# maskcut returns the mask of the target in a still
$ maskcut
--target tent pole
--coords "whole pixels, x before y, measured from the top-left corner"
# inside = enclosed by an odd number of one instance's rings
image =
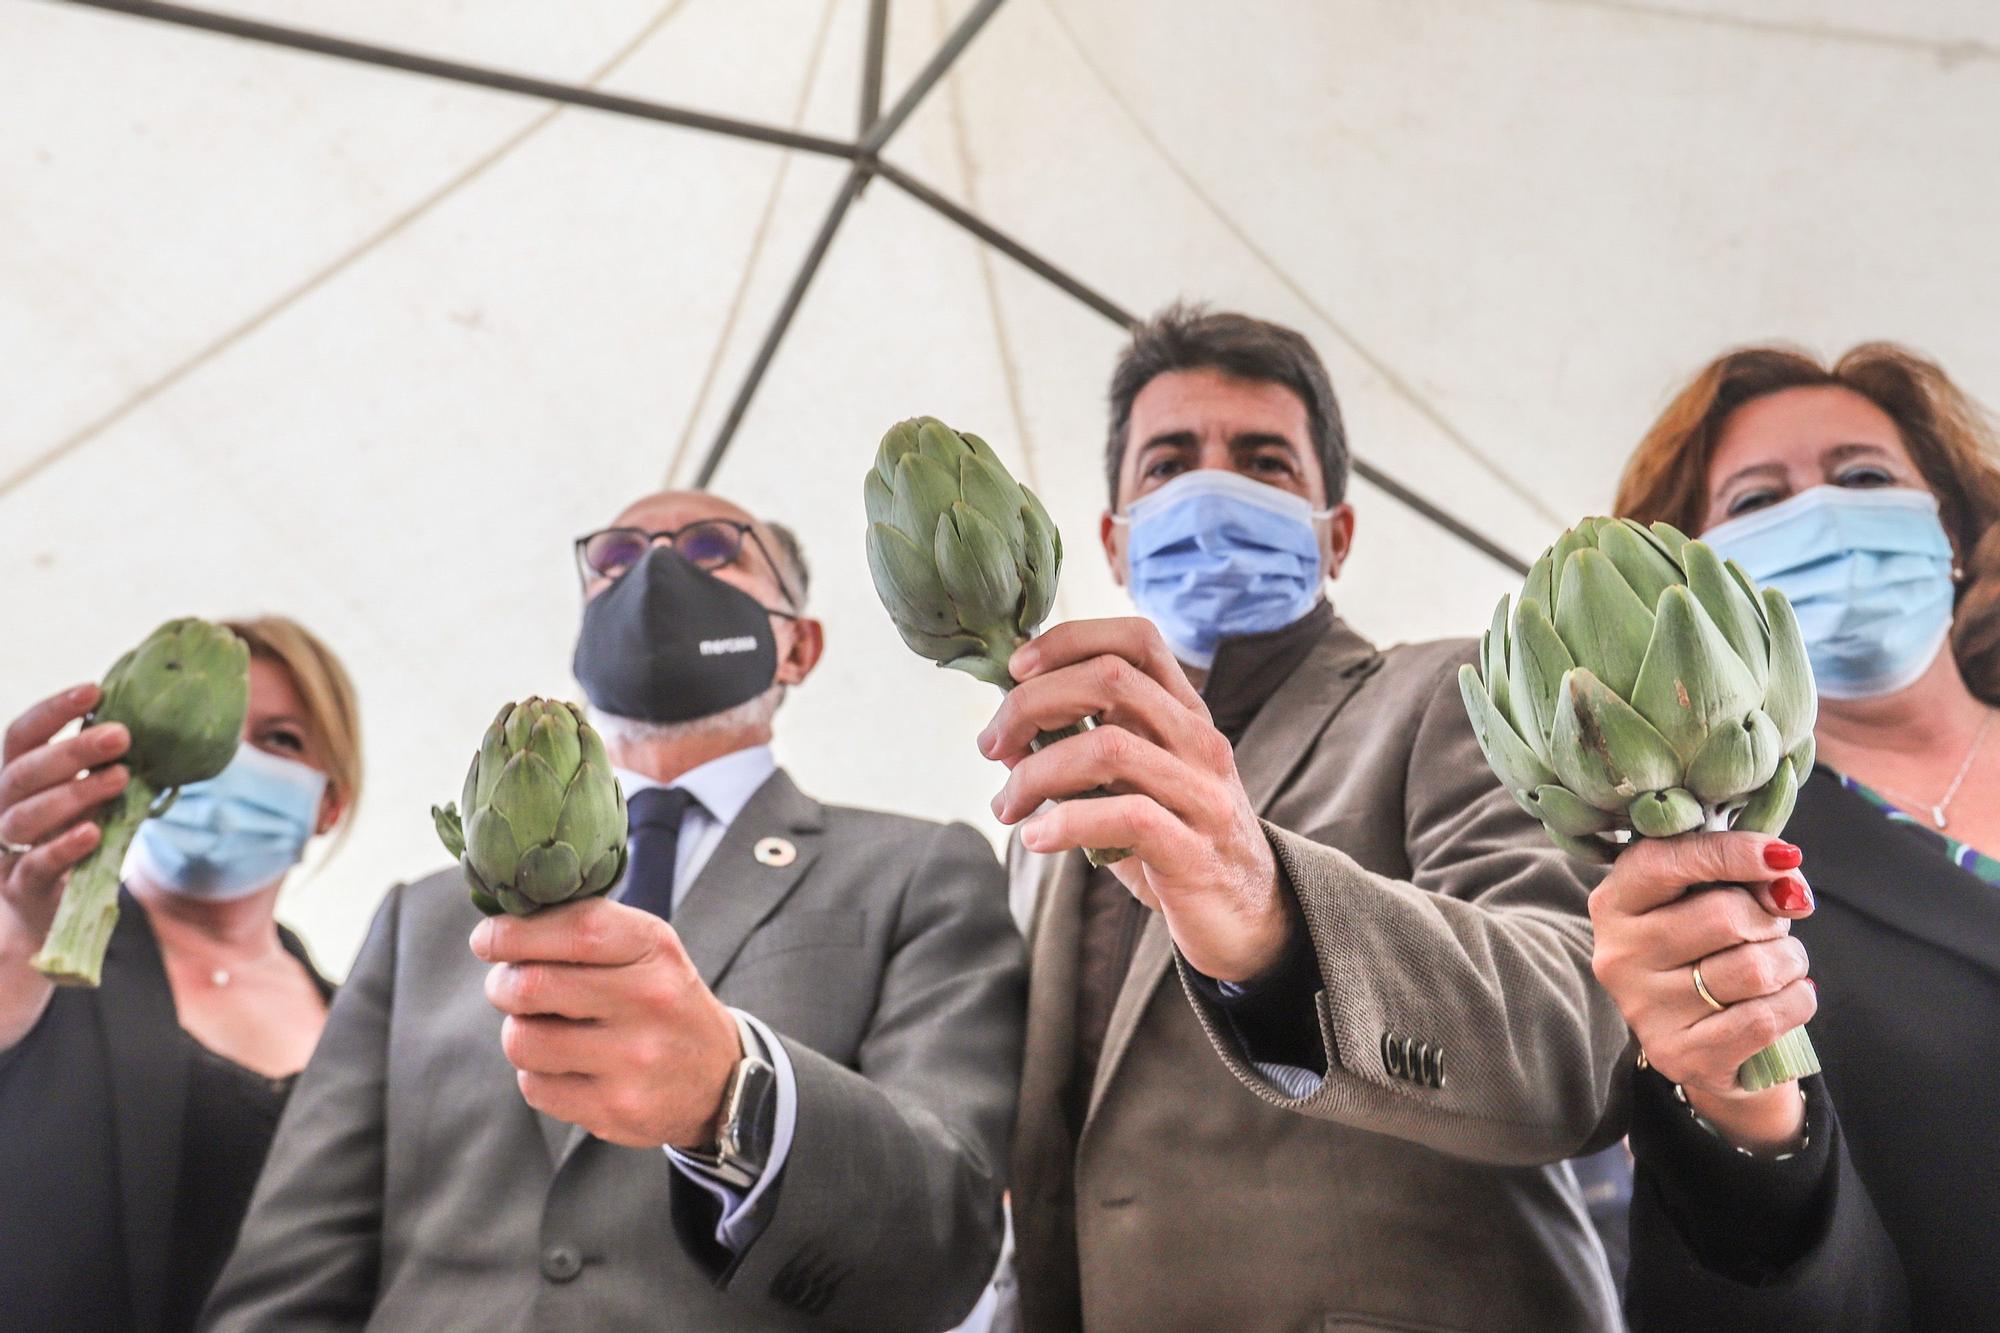
[[[707,488],[715,475],[784,336],[787,331],[845,215],[870,174],[867,167],[857,164],[849,173],[833,201],[781,305],[693,482],[697,488]]]
[[[955,28],[891,109],[870,127],[858,146],[859,154],[863,159],[873,157],[900,128],[999,7],[1003,0],[980,0]]]
[[[877,171],[888,181],[1115,324],[1128,331],[1138,320],[1117,304],[885,160],[877,163]],[[1351,458],[1353,471],[1413,511],[1509,569],[1524,575],[1529,567],[1508,550],[1365,461]]]
[[[428,76],[452,82],[645,119],[852,161],[858,154],[853,144],[781,128],[438,58],[289,27],[152,0],[60,0],[71,5],[127,15],[313,53],[352,62]]]
[[[878,117],[888,0],[871,0],[862,96],[862,140],[852,144],[780,128],[418,54],[156,0],[58,0],[71,5],[137,17],[385,68],[849,160],[854,164],[826,216],[697,475],[696,485],[707,486],[718,468],[847,211],[873,174],[880,174],[911,196],[1124,329],[1135,319],[1115,303],[877,155],[993,15],[1003,0],[979,0],[887,113]],[[1525,574],[1527,567],[1517,556],[1370,464],[1355,459],[1354,471],[1418,514],[1510,570]]]
[[[867,134],[880,116],[882,86],[888,17],[888,0],[870,0],[860,101],[859,134]]]

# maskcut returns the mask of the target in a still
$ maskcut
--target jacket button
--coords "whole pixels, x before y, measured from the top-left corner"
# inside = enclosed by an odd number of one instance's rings
[[[1440,1046],[1436,1052],[1433,1074],[1432,1084],[1434,1088],[1442,1089],[1445,1084],[1445,1052]]]
[[[565,1244],[558,1244],[547,1247],[542,1256],[541,1266],[544,1274],[549,1280],[556,1282],[567,1282],[573,1279],[581,1272],[583,1261],[576,1247]]]
[[[1402,1064],[1405,1071],[1405,1077],[1412,1081],[1421,1081],[1422,1077],[1419,1055],[1420,1043],[1414,1038],[1405,1038],[1403,1043]]]
[[[1385,1068],[1391,1076],[1401,1078],[1406,1076],[1401,1061],[1402,1047],[1394,1034],[1385,1032],[1382,1038],[1382,1056]]]

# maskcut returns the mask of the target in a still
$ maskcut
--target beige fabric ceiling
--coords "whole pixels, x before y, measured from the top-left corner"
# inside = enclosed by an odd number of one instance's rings
[[[321,631],[349,661],[364,691],[372,787],[347,848],[290,890],[284,907],[333,970],[344,968],[384,887],[440,865],[426,806],[453,793],[484,721],[505,697],[574,691],[566,670],[578,607],[567,543],[644,490],[691,476],[845,168],[783,150],[32,0],[0,10],[0,357],[10,369],[0,413],[0,710],[92,675],[164,616],[286,610]],[[887,155],[1131,310],[1196,296],[1296,323],[1328,356],[1359,454],[1525,555],[1607,499],[1619,460],[1675,381],[1728,343],[1784,335],[1828,351],[1869,336],[1915,342],[1989,401],[1999,400],[2000,8],[1977,0],[1882,5],[1849,0],[1010,0]],[[992,692],[909,657],[874,604],[860,552],[857,478],[885,424],[928,411],[993,438],[1046,496],[1072,547],[1063,614],[1120,610],[1095,548],[1103,385],[1117,330],[881,181],[851,213],[716,482],[721,490],[797,525],[815,561],[830,656],[782,715],[781,755],[819,796],[979,821],[1000,777],[970,749]],[[234,0],[230,12],[845,138],[855,132],[865,0],[425,0]],[[1345,612],[1380,640],[1474,632],[1511,576],[1361,484],[1359,554],[1335,590]],[[896,0],[885,91],[891,100],[966,6]]]

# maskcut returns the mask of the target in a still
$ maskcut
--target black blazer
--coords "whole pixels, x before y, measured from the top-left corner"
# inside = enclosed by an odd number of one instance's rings
[[[121,890],[120,911],[98,989],[58,987],[37,1026],[0,1058],[0,1328],[73,1331],[162,1329],[177,1276],[171,1269],[187,1092],[194,1055],[182,1033],[158,944],[143,907]],[[312,969],[301,943],[281,927],[283,946]]]
[[[1810,1027],[1839,1123],[1845,1159],[1837,1152],[1818,1234],[1800,1237],[1804,1258],[1759,1287],[1715,1281],[1659,1212],[1657,1196],[1640,1189],[1634,1201],[1634,1323],[1709,1327],[1792,1326],[1801,1312],[1868,1308],[1853,1284],[1892,1285],[1897,1277],[1870,1230],[1885,1230],[1907,1279],[1911,1314],[1918,1329],[2000,1329],[2000,1052],[2000,890],[1948,862],[1931,835],[1888,819],[1821,769],[1808,781],[1784,836],[1801,847],[1817,910],[1793,929],[1809,950],[1821,1007]],[[1640,1306],[1642,1280],[1656,1309]],[[1661,1301],[1674,1313],[1659,1319]]]

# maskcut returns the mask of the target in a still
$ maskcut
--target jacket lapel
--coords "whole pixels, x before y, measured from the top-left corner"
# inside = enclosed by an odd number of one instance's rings
[[[142,906],[121,889],[119,917],[110,942],[104,971],[108,982],[94,996],[110,1066],[123,1239],[137,1327],[154,1327],[162,1320],[180,1163],[190,1059],[178,1029],[177,1013],[159,949]]]
[[[816,857],[825,817],[819,804],[802,794],[784,771],[778,770],[761,786],[730,825],[674,911],[672,923],[698,974],[714,990],[751,933],[781,905],[807,872]],[[558,1169],[588,1135],[582,1128],[539,1116]],[[786,864],[765,864],[755,852],[766,838],[782,838],[795,852]]]
[[[1329,723],[1382,661],[1375,647],[1336,617],[1319,643],[1258,712],[1236,747],[1236,763],[1248,796],[1260,814],[1266,812],[1285,780],[1317,743]]]
[[[1238,771],[1255,810],[1264,815],[1281,790],[1285,780],[1317,743],[1331,721],[1382,661],[1376,648],[1336,617],[1307,657],[1260,708],[1235,749]],[[1172,968],[1172,939],[1163,919],[1156,912],[1149,919],[1113,1008],[1084,1126],[1087,1131],[1155,991]],[[1082,867],[1081,855],[1070,858]]]
[[[1016,1179],[1052,1179],[1044,1164],[1051,1156],[1059,1162],[1070,1150],[1067,1126],[1063,1122],[1063,1090],[1074,1066],[1076,1000],[1085,863],[1080,854],[1053,856],[1025,852],[1016,839],[1009,849],[1010,861],[1023,857],[1032,869],[1036,891],[1030,934],[1031,957],[1027,1022],[1013,1153]]]
[[[1817,892],[1904,933],[1916,936],[2000,975],[2000,890],[1943,858],[1930,835],[1903,823],[1887,819],[1876,807],[1820,769],[1809,780],[1786,834],[1814,851],[1805,872]],[[1823,868],[1815,877],[1814,864]]]

